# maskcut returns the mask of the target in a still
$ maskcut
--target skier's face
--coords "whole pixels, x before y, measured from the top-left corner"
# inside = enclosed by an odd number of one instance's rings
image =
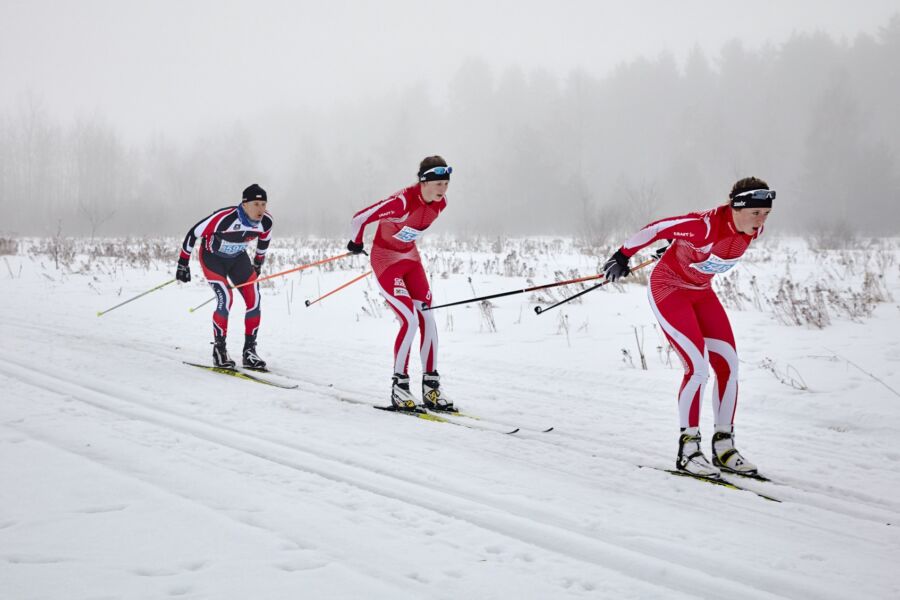
[[[252,221],[260,221],[266,210],[266,201],[262,200],[254,200],[252,201],[242,203],[243,210]]]
[[[737,230],[748,235],[752,235],[758,231],[764,224],[772,208],[744,208],[742,209],[732,209],[733,219]]]
[[[443,199],[445,195],[449,184],[449,180],[441,180],[437,181],[428,181],[420,183],[421,189],[421,193],[423,200],[427,203],[431,203]]]

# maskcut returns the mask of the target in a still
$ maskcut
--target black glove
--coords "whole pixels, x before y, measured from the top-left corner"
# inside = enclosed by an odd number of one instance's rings
[[[624,255],[619,249],[603,266],[604,275],[607,281],[614,282],[620,278],[626,276],[631,273],[628,264],[629,258]]]
[[[254,261],[253,266],[253,268],[257,275],[258,277],[261,273],[261,270],[263,265],[262,261],[258,262]]]
[[[187,283],[191,281],[191,277],[190,268],[188,264],[183,264],[179,263],[177,267],[175,276],[177,280],[182,282]]]
[[[655,260],[660,260],[664,254],[671,244],[667,245],[659,248],[654,252],[653,257]]]
[[[347,250],[353,254],[357,254],[364,253],[364,243],[356,243],[352,240],[347,243]]]

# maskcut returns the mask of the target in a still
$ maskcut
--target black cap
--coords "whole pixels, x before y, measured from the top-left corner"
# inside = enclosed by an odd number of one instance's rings
[[[242,202],[248,202],[258,200],[267,201],[267,195],[265,190],[257,184],[255,182],[243,190]]]

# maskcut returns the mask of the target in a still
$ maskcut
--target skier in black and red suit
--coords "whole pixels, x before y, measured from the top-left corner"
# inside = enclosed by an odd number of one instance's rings
[[[204,274],[215,293],[217,303],[213,318],[213,361],[217,367],[234,368],[236,363],[228,356],[226,345],[229,313],[233,298],[229,279],[234,286],[256,280],[262,268],[271,239],[273,220],[267,210],[267,194],[263,188],[254,183],[243,190],[241,204],[217,210],[194,225],[185,236],[178,261],[176,277],[179,281],[189,282],[191,278],[189,262],[194,245],[200,240],[199,258]],[[257,355],[256,346],[261,316],[259,286],[254,283],[238,288],[246,304],[245,325],[245,337],[242,355],[243,367],[265,371],[266,363]],[[252,263],[246,251],[249,243],[257,239],[255,254]]]

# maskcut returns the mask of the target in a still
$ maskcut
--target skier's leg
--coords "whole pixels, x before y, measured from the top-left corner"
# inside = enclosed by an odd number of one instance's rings
[[[261,301],[258,282],[238,288],[244,300],[246,308],[245,319],[245,335],[256,337],[261,317]],[[245,254],[241,254],[234,262],[229,271],[229,276],[234,285],[240,285],[258,279],[249,257]]]
[[[410,350],[418,327],[418,321],[415,315],[415,309],[404,279],[405,268],[409,266],[402,263],[411,261],[403,261],[387,267],[377,278],[380,292],[395,313],[400,323],[400,330],[395,340],[394,349],[394,374],[392,378],[392,402],[398,409],[413,410],[417,402],[409,390],[409,378],[407,374]]]
[[[429,283],[423,267],[419,262],[405,274],[404,280],[408,289],[416,311],[420,332],[420,353],[423,371],[428,372],[436,371],[437,367],[438,333],[435,320],[432,311],[422,311],[423,306],[432,303],[432,296]]]
[[[709,375],[708,356],[693,304],[693,291],[672,288],[654,284],[652,274],[648,294],[651,307],[665,335],[681,359],[685,371],[678,397],[680,432],[676,468],[697,475],[708,477],[718,477],[719,472],[704,456],[700,447],[699,414],[704,388]]]
[[[245,321],[245,340],[242,353],[242,363],[245,367],[262,370],[266,368],[266,362],[258,355],[256,346],[261,316],[261,297],[259,291],[259,286],[256,282],[257,274],[253,268],[249,258],[246,254],[241,254],[232,266],[229,275],[235,286],[249,282],[255,282],[238,288],[244,300],[246,308]]]
[[[213,352],[214,365],[233,369],[235,362],[227,355],[226,342],[229,312],[233,299],[226,277],[228,267],[221,258],[201,250],[199,257],[201,266],[205,276],[216,296],[216,308],[213,314],[214,347]]]
[[[432,311],[424,311],[423,307],[433,302],[431,291],[424,269],[420,263],[416,268],[411,269],[407,275],[406,280],[418,317],[421,338],[420,351],[423,371],[422,392],[423,402],[425,406],[434,410],[447,411],[455,411],[453,400],[446,394],[441,385],[440,376],[437,370],[438,338],[436,323]]]
[[[711,365],[715,375],[716,383],[713,393],[713,401],[716,431],[730,431],[736,410],[738,391],[738,374],[739,364],[733,332],[727,315],[719,300],[713,291],[709,290],[704,299],[696,304],[698,321],[709,352]]]
[[[716,376],[716,386],[713,394],[715,414],[715,432],[712,439],[712,456],[713,464],[723,470],[746,474],[753,474],[757,472],[757,467],[743,456],[735,447],[734,430],[733,423],[736,410],[738,386],[738,367],[739,363],[732,329],[726,313],[716,295],[710,290],[704,299],[697,304],[699,321],[710,353],[711,364]]]
[[[652,276],[648,294],[651,307],[664,333],[680,358],[684,369],[684,375],[678,395],[679,417],[679,424],[682,429],[699,427],[700,407],[705,386],[709,376],[708,354],[690,296],[690,290],[674,290],[662,297],[662,293],[653,294]]]

